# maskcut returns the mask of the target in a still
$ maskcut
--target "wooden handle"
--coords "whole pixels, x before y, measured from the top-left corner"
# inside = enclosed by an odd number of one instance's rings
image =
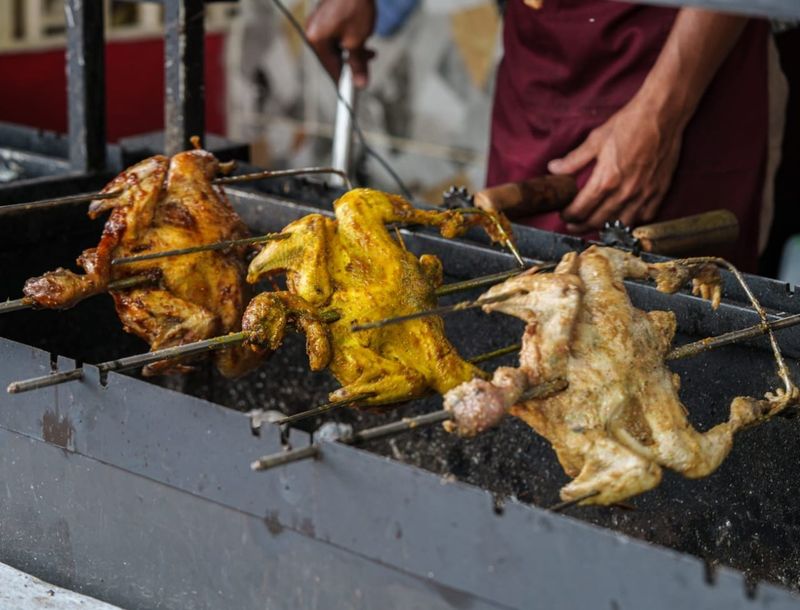
[[[508,183],[488,188],[476,193],[474,197],[475,205],[480,208],[489,211],[503,212],[510,218],[525,216],[530,216],[563,209],[572,201],[577,193],[577,186],[573,176],[549,175],[518,182]]]
[[[638,227],[632,231],[633,236],[639,240],[643,251],[659,254],[674,256],[696,255],[707,253],[710,247],[736,242],[739,234],[739,225],[736,216],[728,210],[717,210],[669,221],[660,222]]]

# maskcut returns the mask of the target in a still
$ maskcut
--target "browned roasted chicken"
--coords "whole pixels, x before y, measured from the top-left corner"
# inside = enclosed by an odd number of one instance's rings
[[[163,156],[151,157],[124,171],[103,189],[103,193],[122,192],[118,197],[93,201],[88,211],[91,219],[111,211],[98,246],[83,252],[78,261],[85,274],[60,269],[29,280],[24,287],[24,295],[38,307],[63,309],[71,307],[86,297],[106,291],[110,282],[136,275],[150,275],[154,282],[138,287],[111,291],[118,314],[126,330],[146,340],[153,350],[187,343],[239,330],[243,311],[250,291],[245,281],[245,251],[239,247],[226,251],[210,251],[121,265],[111,265],[114,258],[176,249],[247,237],[247,229],[230,205],[223,192],[211,184],[220,167],[213,155],[201,149],[179,153],[170,159]],[[220,372],[231,377],[242,374],[257,364],[258,359],[249,349],[238,347],[215,352],[214,357]],[[144,375],[186,370],[186,365],[173,360],[155,363],[144,368]]]
[[[566,254],[553,274],[529,274],[518,276],[490,289],[484,297],[507,293],[515,295],[505,301],[484,306],[484,311],[500,311],[526,321],[519,368],[500,367],[491,382],[476,378],[446,393],[445,407],[453,412],[454,421],[446,423],[451,431],[473,436],[498,422],[507,411],[519,417],[552,443],[562,467],[573,480],[560,491],[563,500],[583,499],[582,504],[612,504],[653,488],[660,482],[662,465],[695,479],[712,473],[729,453],[735,431],[775,414],[797,399],[796,389],[769,394],[762,400],[742,396],[732,400],[729,419],[704,433],[697,432],[687,420],[687,412],[678,395],[680,379],[667,368],[664,361],[677,327],[674,313],[663,311],[643,312],[632,305],[623,284],[624,278],[655,279],[659,290],[673,293],[691,278],[696,292],[717,305],[720,298],[720,280],[715,266],[674,262],[651,264],[617,249],[592,247],[581,254]],[[528,399],[525,395],[545,382],[566,381],[567,389],[542,397]]]
[[[287,322],[304,331],[307,337],[307,349],[312,370],[328,368],[344,387],[331,394],[332,401],[370,395],[362,402],[369,404],[411,399],[431,390],[441,393],[483,372],[462,360],[445,336],[441,318],[434,316],[362,332],[352,332],[351,325],[429,309],[436,305],[435,289],[443,282],[440,259],[432,255],[414,256],[386,228],[389,223],[413,223],[439,226],[443,235],[455,236],[472,224],[482,224],[496,230],[484,217],[468,216],[457,211],[424,211],[416,209],[400,197],[364,188],[348,192],[334,204],[336,220],[315,214],[296,220],[283,230],[291,237],[267,244],[250,266],[247,280],[251,282],[285,272],[288,291],[261,293],[248,305],[242,328],[250,334],[250,344],[265,355],[280,347]],[[338,314],[338,320],[326,324],[321,313]]]

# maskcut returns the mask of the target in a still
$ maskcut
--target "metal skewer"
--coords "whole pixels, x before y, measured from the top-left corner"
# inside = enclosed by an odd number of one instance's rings
[[[800,314],[795,314],[769,323],[768,328],[761,324],[723,334],[716,337],[705,338],[673,349],[665,355],[665,360],[676,360],[693,356],[744,340],[758,337],[773,331],[787,328],[800,324]],[[319,445],[315,444],[308,447],[284,452],[259,459],[250,465],[255,470],[262,470],[317,456],[320,450]],[[421,426],[451,419],[450,411],[442,410],[414,418],[406,419],[378,428],[382,429],[393,425],[391,434],[398,434]],[[520,348],[521,344],[516,344],[473,358],[470,362],[475,363],[516,351]],[[582,497],[554,505],[551,510],[560,511],[600,493],[593,492]],[[529,399],[551,392],[556,388],[551,384],[543,384],[532,389],[525,399]],[[352,439],[371,440],[369,429],[352,435]],[[357,444],[349,437],[344,437],[338,441],[347,444]],[[432,418],[429,422],[427,416]]]
[[[229,240],[185,248],[144,254],[118,258],[111,261],[114,266],[201,252],[223,250],[231,247],[261,243],[289,238],[289,233],[273,233],[254,237],[235,240]],[[125,289],[145,283],[151,279],[147,276],[132,276],[132,277],[112,282],[107,287],[108,291]],[[0,303],[0,314],[31,308],[35,305],[29,298],[23,298]]]
[[[169,354],[164,350],[149,352],[118,361],[116,362],[129,361],[133,358],[139,358],[142,366],[168,358],[187,357],[206,351],[211,351],[243,341],[246,337],[244,333],[233,334],[169,348]],[[63,372],[11,383],[7,388],[8,393],[20,393],[84,378],[79,367],[80,375],[72,371]],[[110,284],[108,289],[121,289],[149,281],[149,276],[134,276]],[[26,299],[20,299],[0,304],[0,313],[32,307]],[[470,289],[489,281],[494,282],[493,275],[457,283],[460,290]],[[478,357],[488,359],[516,350],[519,346],[512,346]],[[321,318],[325,321],[332,322],[340,318],[338,312],[323,312]],[[102,372],[128,370],[137,366],[135,363],[132,367],[110,369],[108,362],[98,365]],[[445,290],[447,295],[455,291],[448,283],[436,290],[437,296]],[[220,345],[221,339],[227,342]],[[475,359],[475,363],[484,361]]]
[[[123,194],[124,190],[116,190],[106,193],[100,192],[84,193],[57,198],[53,198],[31,202],[0,206],[0,216],[24,213],[36,210],[55,208],[60,206],[86,202],[94,200],[117,198]],[[335,174],[341,177],[349,190],[353,188],[345,173],[336,168],[322,167],[311,167],[286,170],[270,170],[235,176],[222,177],[213,180],[212,184],[223,185],[300,175],[317,174]]]
[[[524,292],[521,290],[514,290],[508,292],[485,298],[472,301],[464,301],[451,305],[439,307],[427,310],[377,321],[360,324],[352,325],[351,330],[355,332],[380,328],[386,326],[416,319],[425,317],[442,315],[454,312],[470,309],[497,302],[501,302]]]
[[[311,167],[307,168],[303,168],[283,170],[268,170],[235,176],[230,176],[218,178],[211,182],[216,185],[224,185],[268,179],[294,176],[299,175],[324,174],[334,174],[340,177],[349,191],[353,188],[351,183],[347,175],[343,170],[331,167]]]
[[[272,422],[279,425],[293,423],[317,416],[345,406],[351,405],[367,398],[370,398],[374,394],[362,394],[345,400],[328,402],[318,407],[297,413]],[[478,355],[467,360],[470,364],[478,364],[496,358],[519,351],[522,345],[517,343],[489,352]],[[382,406],[394,404],[400,404],[396,401],[374,403],[370,406]]]
[[[56,198],[45,199],[32,202],[23,203],[0,206],[0,215],[11,215],[20,213],[24,213],[36,210],[53,208],[66,205],[102,199],[112,199],[120,196],[124,191],[119,190],[106,193],[97,192],[95,193],[85,193]]]
[[[148,275],[136,275],[109,283],[107,290],[120,290],[137,286],[153,281],[153,277]],[[0,314],[9,313],[15,311],[27,309],[34,307],[34,303],[29,299],[25,297],[19,299],[6,301],[0,304]]]
[[[556,512],[560,512],[572,506],[576,505],[585,500],[596,496],[600,494],[600,491],[595,490],[583,495],[573,499],[565,501],[560,502],[549,507],[549,510]]]
[[[525,268],[526,266],[524,261],[512,238],[501,224],[497,217],[480,208],[472,207],[474,208],[461,208],[457,210],[458,212],[472,214],[478,214],[486,217],[493,223],[504,240],[504,244],[512,254],[521,268]]]
[[[243,239],[221,241],[202,245],[178,249],[117,258],[112,260],[112,265],[119,265],[189,254],[207,251],[213,251],[222,250],[237,246],[255,244],[271,241],[277,241],[285,239],[289,237],[290,233],[272,233]]]
[[[358,445],[363,443],[388,437],[411,431],[417,428],[433,425],[452,419],[453,415],[450,411],[443,409],[363,430],[341,437],[338,442],[349,445]],[[317,442],[312,445],[263,457],[251,463],[251,469],[261,471],[304,459],[315,457],[319,455],[321,449]],[[557,388],[563,389],[563,382],[559,381],[553,382],[546,382],[529,390],[528,395],[530,399],[550,394]]]
[[[341,438],[338,442],[349,445],[354,445],[395,435],[412,430],[417,427],[436,424],[450,419],[452,415],[449,411],[441,410],[414,417],[403,419],[399,421],[363,430]],[[261,471],[305,459],[317,457],[321,450],[319,444],[315,443],[308,446],[263,457],[251,463],[251,469],[255,471]]]

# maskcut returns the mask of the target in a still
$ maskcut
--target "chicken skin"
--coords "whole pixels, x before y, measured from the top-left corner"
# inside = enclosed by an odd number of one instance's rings
[[[730,452],[735,432],[777,413],[797,398],[796,391],[767,394],[764,400],[738,396],[731,402],[729,419],[701,434],[687,421],[687,412],[678,395],[680,379],[664,365],[677,327],[674,313],[665,311],[643,312],[632,305],[623,284],[624,278],[655,279],[659,291],[674,292],[692,278],[695,292],[718,303],[720,296],[720,280],[716,267],[706,264],[685,264],[680,261],[648,264],[628,253],[610,248],[591,247],[581,254],[567,253],[552,275],[519,275],[488,291],[484,297],[517,290],[518,294],[505,301],[486,305],[483,310],[503,312],[526,321],[519,368],[501,367],[490,382],[478,378],[454,389],[445,396],[445,407],[453,412],[455,421],[447,422],[449,430],[469,437],[497,423],[507,411],[518,417],[551,442],[564,469],[573,480],[560,491],[563,500],[583,499],[582,504],[610,505],[658,486],[664,466],[691,478],[705,477],[714,471]],[[567,382],[566,390],[532,398],[525,395],[541,385],[559,379]]]
[[[151,157],[124,171],[103,189],[104,193],[120,191],[120,196],[94,201],[89,208],[89,217],[94,218],[111,211],[98,246],[83,252],[78,262],[86,273],[81,275],[62,268],[27,281],[24,295],[38,307],[65,309],[92,295],[106,291],[110,282],[136,275],[150,275],[154,281],[145,285],[110,292],[125,330],[147,341],[154,350],[196,341],[239,330],[249,288],[245,281],[245,250],[235,247],[227,251],[210,251],[113,266],[112,259],[189,247],[248,236],[248,231],[223,194],[210,183],[219,171],[219,163],[212,154],[198,149],[177,154],[170,159],[162,156]],[[257,364],[258,358],[250,351],[240,346],[214,352],[215,363],[224,375],[235,378]],[[146,375],[185,371],[189,367],[172,359],[149,365],[142,371]]]
[[[287,320],[304,331],[312,370],[329,369],[343,387],[329,395],[332,400],[345,400],[367,395],[360,403],[373,405],[418,397],[431,390],[442,393],[467,380],[485,375],[461,358],[445,336],[442,318],[433,316],[361,332],[352,332],[352,325],[430,309],[436,305],[435,291],[443,279],[441,262],[434,255],[415,256],[387,231],[387,223],[406,222],[439,226],[443,235],[455,236],[473,224],[485,224],[486,218],[467,216],[456,211],[425,211],[416,209],[400,197],[362,188],[348,192],[334,204],[336,220],[313,214],[297,220],[283,229],[290,237],[267,244],[249,266],[248,281],[252,282],[284,272],[288,291],[264,293],[256,297],[245,312],[243,329],[251,334],[249,343],[263,355],[278,348]],[[321,311],[338,313],[340,319],[327,324],[321,320]]]

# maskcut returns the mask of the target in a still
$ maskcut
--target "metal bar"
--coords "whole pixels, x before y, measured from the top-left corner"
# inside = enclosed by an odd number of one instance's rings
[[[308,168],[302,168],[282,170],[267,170],[260,172],[217,178],[212,182],[217,185],[223,185],[234,184],[265,179],[286,177],[302,175],[321,174],[333,174],[340,177],[348,189],[352,189],[352,185],[345,172],[334,167],[310,167]]]
[[[104,193],[85,193],[56,198],[46,199],[32,202],[15,204],[0,207],[0,215],[10,215],[18,213],[24,213],[36,210],[48,209],[70,204],[81,203],[94,200],[115,198],[122,194],[121,190]]]
[[[285,452],[263,457],[251,463],[251,469],[255,471],[260,471],[269,469],[304,459],[313,458],[319,454],[320,450],[318,445],[313,444],[308,446],[296,449],[289,450]]]
[[[355,112],[356,98],[352,70],[347,60],[347,51],[344,51],[344,59],[338,85],[339,94],[336,108],[332,155],[332,165],[344,172],[346,176],[350,174],[352,165],[352,147],[353,127],[351,111]]]
[[[504,301],[517,295],[522,291],[518,290],[512,290],[512,291],[473,301],[463,301],[452,305],[444,306],[387,319],[355,325],[350,328],[354,332],[375,329],[424,317],[442,315],[474,308],[482,307],[484,305]]]
[[[348,189],[352,188],[350,181],[342,171],[331,167],[313,167],[284,170],[266,170],[261,172],[216,178],[211,182],[216,185],[229,185],[266,179],[287,177],[300,175],[323,174],[334,174],[341,177]],[[0,207],[0,215],[8,215],[18,213],[23,213],[39,209],[53,208],[65,205],[103,199],[111,199],[122,195],[123,191],[118,190],[105,193],[100,192],[90,193],[84,193],[55,198],[51,198],[32,202],[7,205]]]
[[[770,329],[774,331],[791,327],[800,324],[800,314],[795,314],[774,321],[770,321],[768,325],[760,324],[738,330],[728,332],[718,336],[705,338],[673,349],[666,356],[667,360],[679,359],[700,354],[707,351],[717,348],[764,335]]]
[[[291,235],[287,233],[277,233],[235,240],[228,240],[207,244],[185,248],[144,254],[118,258],[112,260],[112,265],[120,265],[157,259],[190,254],[200,252],[223,250],[231,247],[262,243],[270,241],[279,241],[287,238]]]
[[[409,431],[419,426],[432,425],[452,418],[452,413],[445,410],[437,411],[375,427],[356,432],[351,435],[340,438],[338,442],[349,445],[356,445]],[[262,471],[310,458],[316,458],[320,453],[320,446],[315,443],[308,446],[271,455],[265,456],[251,463],[251,469],[255,471]]]
[[[153,277],[146,275],[137,275],[113,282],[109,284],[107,290],[120,290],[132,287],[153,281]],[[0,314],[9,313],[15,311],[32,308],[35,303],[25,297],[19,299],[7,301],[0,304]]]
[[[345,400],[333,401],[326,403],[315,408],[276,420],[273,423],[277,425],[285,425],[320,415],[343,406],[351,405],[374,395],[371,393],[364,393],[352,397]]]
[[[68,109],[69,157],[71,166],[78,171],[87,172],[103,170],[105,166],[106,138],[105,63],[104,32],[104,2],[96,0],[65,0],[65,13],[67,28],[67,46],[66,57],[68,80]]]
[[[355,433],[350,437],[343,439],[342,442],[355,445],[395,435],[415,429],[417,427],[431,425],[438,423],[443,422],[452,418],[452,412],[444,410],[440,410],[410,418],[405,418],[399,421],[363,430]]]
[[[187,357],[206,352],[219,350],[244,341],[247,335],[243,332],[239,332],[195,342],[191,344],[176,346],[105,362],[95,365],[102,372],[108,372],[113,371],[117,372],[129,370],[154,363],[163,360],[179,357]]]
[[[480,288],[493,285],[502,281],[518,275],[527,270],[523,269],[513,269],[515,270],[506,271],[459,282],[454,282],[440,287],[437,291],[437,296],[443,296],[475,288]],[[552,269],[556,267],[558,263],[548,263],[541,265],[537,265],[539,271],[544,271]]]
[[[65,371],[27,380],[14,382],[8,385],[7,390],[8,394],[15,394],[51,386],[75,380],[83,380],[84,372],[82,368],[77,368],[67,371]]]
[[[170,156],[191,148],[190,140],[191,136],[199,136],[202,142],[205,132],[204,44],[204,0],[165,0],[165,147],[165,154]]]

